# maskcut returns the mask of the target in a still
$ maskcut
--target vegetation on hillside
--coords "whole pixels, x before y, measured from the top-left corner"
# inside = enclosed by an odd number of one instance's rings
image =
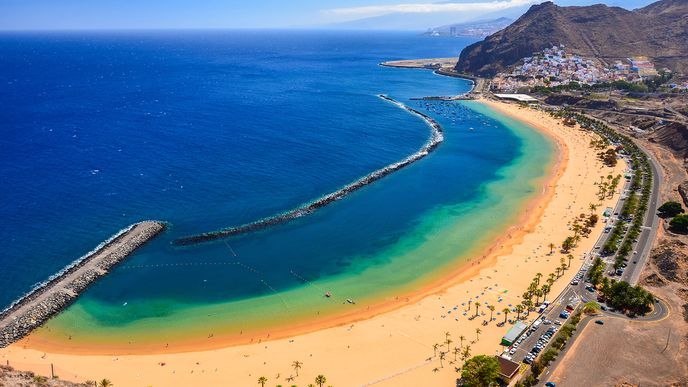
[[[675,231],[674,232],[683,234],[688,233],[688,215],[676,215],[670,222],[670,227],[671,231]]]
[[[685,212],[681,204],[675,201],[667,201],[658,208],[658,213],[660,217],[667,218],[671,218]]]

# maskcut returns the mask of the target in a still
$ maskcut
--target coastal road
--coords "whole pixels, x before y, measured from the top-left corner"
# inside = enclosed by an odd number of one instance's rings
[[[640,278],[641,273],[646,263],[655,240],[660,221],[656,214],[660,199],[659,197],[661,184],[663,177],[661,166],[651,152],[637,142],[634,142],[648,158],[653,176],[653,183],[651,191],[650,198],[642,229],[630,258],[624,272],[619,279],[628,282],[632,285],[636,285]],[[607,124],[620,134],[624,132],[619,126],[607,123]],[[609,262],[614,263],[614,256],[606,257],[607,268],[609,268]],[[620,211],[621,203],[617,203],[616,212]],[[595,245],[601,247],[606,241],[606,240]],[[596,120],[596,118],[589,115],[584,115],[591,119]],[[629,187],[626,184],[624,191]]]
[[[636,285],[640,279],[640,275],[647,261],[657,233],[660,222],[656,212],[659,205],[659,200],[660,188],[663,177],[661,168],[659,164],[652,154],[645,148],[638,144],[635,144],[647,155],[653,175],[653,182],[652,189],[643,227],[643,231],[640,235],[634,251],[634,255],[631,262],[636,260],[636,264],[629,265],[627,269],[622,275],[622,279],[628,282],[632,285]]]

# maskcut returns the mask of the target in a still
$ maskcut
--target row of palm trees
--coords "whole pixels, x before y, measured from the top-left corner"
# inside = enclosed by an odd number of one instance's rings
[[[598,186],[598,197],[600,201],[604,200],[606,198],[613,198],[621,179],[621,175],[613,176],[611,174],[606,176],[606,182],[604,176],[600,176],[600,182],[595,184],[599,185]]]
[[[443,362],[446,358],[447,354],[453,353],[455,363],[458,359],[459,354],[464,362],[471,356],[471,346],[469,345],[464,346],[465,336],[459,335],[460,345],[461,346],[451,349],[451,344],[455,342],[451,338],[451,333],[447,331],[445,334],[445,339],[443,343],[435,343],[433,346],[433,357],[438,357],[439,353],[440,368],[443,368]],[[470,342],[473,343],[479,340],[479,336],[482,332],[481,328],[476,328],[476,341]],[[446,351],[441,350],[443,345],[446,345]],[[435,369],[432,371],[436,372],[440,369]]]
[[[321,387],[327,382],[327,378],[323,375],[319,375],[315,378],[315,384],[309,384],[308,383],[308,387],[315,387],[316,383],[319,387]],[[268,381],[268,379],[264,376],[260,376],[257,383],[261,385],[261,387],[265,387],[265,385]],[[292,387],[295,387],[295,385],[292,385]]]
[[[294,360],[291,365],[295,372],[297,378],[299,375],[299,370],[303,367],[303,363],[297,360]],[[321,387],[327,382],[327,378],[322,374],[315,377],[315,383],[320,387]],[[268,380],[265,376],[260,376],[257,383],[264,387]],[[314,384],[308,384],[308,387],[315,387]]]
[[[105,378],[99,381],[92,381],[90,380],[85,382],[86,385],[89,386],[93,385],[95,387],[113,387],[114,385],[109,379]]]
[[[545,302],[547,296],[550,292],[554,283],[563,275],[564,271],[570,268],[573,256],[569,254],[568,257],[569,261],[568,266],[563,256],[560,260],[560,266],[556,268],[556,273],[550,273],[545,281],[547,283],[542,283],[543,274],[538,272],[522,296],[523,299],[521,303],[515,307],[517,313],[517,320],[520,320],[520,314],[525,311],[529,311],[534,307],[540,305],[540,297],[542,297],[542,302]]]

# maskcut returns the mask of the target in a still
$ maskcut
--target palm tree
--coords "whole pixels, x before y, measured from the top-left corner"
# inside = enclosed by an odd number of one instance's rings
[[[268,380],[266,377],[262,376],[260,378],[259,376],[258,383],[263,387],[264,387]]]
[[[477,302],[473,305],[475,305],[476,311],[476,316],[478,316],[478,310],[480,306],[480,303]]]
[[[557,266],[556,271],[557,278],[561,277],[560,270],[561,272],[561,268],[559,266],[558,268]]]
[[[550,286],[554,283],[557,277],[556,276],[554,273],[550,273],[547,281]]]
[[[470,349],[470,345],[469,345],[465,347],[462,353],[462,359],[464,362],[470,357],[471,353]]]
[[[581,233],[582,227],[580,224],[576,223],[572,226],[572,229],[574,232],[573,240],[575,241],[578,240],[579,235],[580,231]]]
[[[447,351],[451,350],[450,349],[450,346],[453,341],[451,339],[447,338],[445,342],[447,346]]]
[[[530,311],[533,305],[533,304],[532,300],[524,300],[523,304],[526,310]]]
[[[531,292],[530,291],[526,291],[522,296],[523,300],[526,301],[524,300],[529,300],[532,296]]]
[[[448,331],[446,331],[445,334],[445,341],[448,340],[451,335],[452,334]]]
[[[505,308],[501,311],[504,313],[505,318],[504,323],[506,324],[510,310],[509,308]]]
[[[315,383],[316,383],[321,387],[327,382],[326,377],[323,375],[318,375],[315,379]]]
[[[439,348],[440,344],[436,343],[433,346],[434,354],[435,358],[437,355],[437,349]]]
[[[543,294],[543,302],[547,301],[546,300],[546,298],[547,294],[551,291],[550,286],[546,285],[543,285],[541,290]]]
[[[469,300],[468,303],[468,309],[466,310],[470,310],[472,302],[472,300]]]
[[[556,247],[554,243],[550,243],[549,245],[550,251],[550,255],[552,255],[555,247]]]
[[[292,366],[296,373],[297,378],[299,374],[298,373],[300,368],[302,367],[303,363],[297,360],[292,363]]]
[[[460,338],[461,347],[463,347],[463,341],[465,340],[465,336],[461,335],[460,334],[459,340]]]
[[[100,387],[112,387],[114,384],[108,379],[105,378],[101,380],[98,385]]]
[[[568,254],[567,256],[568,260],[568,266],[570,269],[571,265],[571,261],[573,260],[574,256],[572,254]]]
[[[482,333],[482,332],[480,328],[476,328],[476,341],[480,340],[479,339],[479,334]]]
[[[453,351],[454,356],[455,354],[455,360],[453,361],[457,361],[457,357],[460,352],[461,352],[459,348],[457,347],[455,347]]]
[[[589,209],[590,207],[590,213],[594,213],[597,208],[597,204],[593,203],[590,203]]]
[[[493,313],[495,310],[496,309],[494,305],[488,305],[487,307],[490,311],[490,321],[494,320],[493,319]]]
[[[520,315],[524,310],[524,306],[520,304],[516,306],[517,316],[517,320],[520,320]]]
[[[539,299],[542,295],[542,290],[540,289],[536,289],[534,293],[535,293],[536,299],[536,300],[535,304],[538,305],[540,304]]]
[[[539,285],[540,281],[541,277],[542,279],[543,274],[539,272],[537,272],[535,278],[536,286]]]
[[[446,353],[444,352],[440,352],[440,358],[439,356],[440,362],[440,367],[443,368],[443,361],[446,355]]]

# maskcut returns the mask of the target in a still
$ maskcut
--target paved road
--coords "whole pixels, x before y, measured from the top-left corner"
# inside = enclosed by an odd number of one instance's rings
[[[659,218],[656,214],[660,198],[659,198],[661,182],[663,178],[661,167],[657,161],[647,149],[643,148],[641,145],[637,144],[648,157],[653,175],[653,183],[652,190],[644,223],[643,231],[639,237],[635,248],[636,254],[631,258],[631,262],[635,261],[638,263],[629,265],[621,278],[635,286],[639,280],[642,270],[649,256],[660,223]]]

